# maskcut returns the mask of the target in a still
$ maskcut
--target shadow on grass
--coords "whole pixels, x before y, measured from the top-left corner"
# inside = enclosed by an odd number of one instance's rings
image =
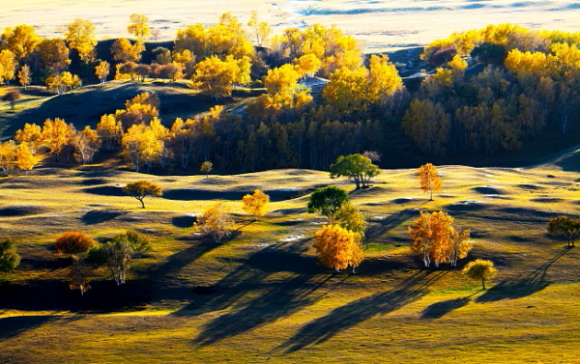
[[[87,188],[83,189],[83,192],[102,196],[114,196],[116,197],[127,196],[127,195],[123,190],[121,187],[111,186],[101,186],[99,187],[95,187]]]
[[[97,210],[93,210],[85,213],[80,219],[83,224],[87,225],[91,225],[101,223],[112,220],[119,216],[126,214],[127,212],[123,211],[119,211]]]
[[[447,314],[468,304],[472,300],[468,297],[463,297],[435,303],[425,308],[421,313],[421,318],[426,319],[437,319],[442,317]]]
[[[179,228],[188,228],[192,227],[195,222],[197,222],[197,217],[195,216],[191,216],[183,215],[185,216],[181,216],[173,217],[171,221],[172,225]]]
[[[518,299],[538,292],[544,289],[552,283],[545,279],[548,270],[551,266],[554,263],[569,251],[570,249],[566,247],[554,257],[535,270],[530,274],[517,281],[511,281],[505,280],[490,288],[485,293],[478,297],[475,301],[480,303],[491,302],[507,299]]]
[[[4,340],[19,336],[20,335],[27,331],[43,325],[55,319],[57,316],[48,315],[43,316],[24,316],[1,318],[0,321],[0,340]]]
[[[448,272],[439,272],[421,271],[408,278],[389,291],[378,293],[356,300],[334,309],[325,316],[318,318],[303,326],[289,339],[274,350],[283,350],[288,353],[300,350],[307,346],[323,343],[343,331],[361,323],[377,315],[384,315],[399,309],[419,299],[428,293],[428,287],[446,274]]]
[[[382,236],[405,222],[410,219],[418,216],[418,211],[414,209],[409,208],[397,212],[392,214],[388,217],[382,220],[378,221],[372,226],[367,229],[365,233],[365,242],[369,243],[381,238]]]

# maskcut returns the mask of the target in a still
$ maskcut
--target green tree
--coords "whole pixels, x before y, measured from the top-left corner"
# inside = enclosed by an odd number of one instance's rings
[[[482,284],[482,289],[485,290],[486,288],[485,283],[490,281],[497,274],[497,270],[494,266],[493,261],[485,260],[477,259],[477,260],[470,262],[466,265],[462,271],[464,275],[473,280],[480,280]]]
[[[363,215],[357,207],[351,203],[347,202],[342,205],[335,213],[335,218],[339,226],[352,232],[359,234],[361,242],[364,236],[364,232],[368,224]]]
[[[201,165],[200,170],[201,172],[206,173],[206,178],[210,177],[209,176],[209,173],[212,171],[213,167],[213,163],[209,161],[204,161]]]
[[[567,216],[559,216],[548,220],[549,221],[547,229],[549,234],[553,236],[562,236],[566,238],[568,247],[575,247],[575,241],[580,235],[580,220],[571,218]]]
[[[20,257],[17,253],[15,248],[16,244],[14,241],[8,238],[0,239],[0,272],[12,272],[19,265],[20,261]]]
[[[356,189],[365,188],[369,186],[370,179],[380,174],[381,170],[376,165],[372,164],[370,159],[360,154],[352,154],[350,155],[338,157],[335,163],[330,166],[330,174],[331,178],[335,178],[344,176],[353,180],[356,185]]]
[[[317,212],[327,217],[331,223],[334,221],[336,213],[342,205],[348,203],[349,199],[347,194],[344,190],[334,186],[329,186],[320,188],[311,194],[307,207],[309,213]]]
[[[144,199],[147,196],[151,195],[160,196],[162,195],[162,191],[161,187],[149,181],[145,180],[140,180],[135,182],[127,184],[123,189],[124,192],[130,195],[142,203],[142,208],[145,208]]]

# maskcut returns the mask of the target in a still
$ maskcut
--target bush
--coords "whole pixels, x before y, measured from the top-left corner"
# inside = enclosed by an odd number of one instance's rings
[[[64,255],[81,254],[85,253],[96,243],[93,239],[85,233],[81,232],[71,231],[62,234],[57,238],[55,244],[55,248],[58,255],[66,254]]]

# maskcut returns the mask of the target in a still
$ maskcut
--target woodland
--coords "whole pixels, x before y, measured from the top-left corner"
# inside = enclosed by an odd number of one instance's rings
[[[189,362],[376,362],[571,363],[578,360],[579,254],[575,241],[580,235],[577,195],[580,190],[579,167],[580,33],[529,30],[514,24],[491,25],[432,41],[416,59],[402,60],[395,54],[364,54],[356,40],[335,27],[316,24],[275,34],[256,12],[245,23],[225,12],[214,25],[197,24],[178,30],[173,42],[158,42],[145,14],[131,14],[127,27],[129,37],[97,42],[98,27],[87,19],[75,19],[57,39],[38,36],[33,25],[8,26],[0,36],[0,96],[5,103],[0,112],[0,217],[0,363],[114,362],[146,363]]]

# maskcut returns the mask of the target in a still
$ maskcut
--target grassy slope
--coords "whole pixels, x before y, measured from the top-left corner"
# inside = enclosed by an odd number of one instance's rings
[[[324,172],[285,170],[235,176],[147,177],[164,187],[164,198],[150,198],[144,211],[134,199],[120,195],[118,186],[144,176],[126,172],[88,172],[41,168],[33,176],[2,179],[0,214],[4,234],[21,236],[22,265],[0,288],[0,337],[3,349],[0,360],[17,363],[98,362],[114,362],[121,356],[124,362],[376,362],[411,363],[421,361],[571,363],[578,361],[579,250],[563,251],[564,242],[552,239],[544,233],[547,219],[560,213],[577,214],[578,173],[568,170],[576,154],[555,163],[530,169],[473,168],[448,165],[439,169],[445,174],[444,190],[430,203],[418,189],[414,170],[392,170],[383,172],[372,189],[350,194],[372,223],[367,234],[370,247],[357,275],[329,275],[329,271],[315,265],[310,239],[320,218],[304,212],[306,197],[296,197],[312,188],[332,182]],[[49,248],[55,236],[68,229],[80,229],[100,238],[125,228],[136,228],[156,238],[154,253],[135,261],[130,283],[118,289],[110,282],[96,282],[85,297],[69,291],[63,281],[67,265],[57,260]],[[417,209],[450,211],[459,226],[472,228],[475,246],[469,258],[492,258],[501,272],[486,293],[453,270],[424,271],[419,261],[409,256],[404,226],[417,215]],[[190,213],[200,211],[215,199],[226,199],[237,215],[239,230],[231,241],[218,246],[192,234]],[[237,203],[243,194],[256,188],[267,190],[274,199],[269,217],[251,225]],[[215,285],[217,292],[207,295],[194,294],[193,286]],[[110,313],[97,314],[103,304]]]

